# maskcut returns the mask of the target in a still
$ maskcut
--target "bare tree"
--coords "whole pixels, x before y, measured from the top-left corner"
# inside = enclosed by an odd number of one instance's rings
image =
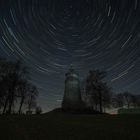
[[[1,59],[0,62],[0,83],[1,93],[0,91],[1,96],[1,98],[0,96],[3,106],[3,115],[5,112],[9,101],[10,93],[10,89],[11,81],[10,77],[11,79],[10,74],[11,72],[13,67],[13,63],[6,60],[5,59]]]
[[[132,94],[128,92],[124,92],[123,94],[126,104],[127,104],[127,108],[130,108],[130,105],[132,101],[132,97],[131,99],[132,95]]]
[[[10,89],[9,100],[9,104],[8,113],[11,114],[11,112],[12,106],[14,102],[14,97],[15,99],[16,95],[17,88],[19,84],[21,79],[26,77],[27,72],[28,74],[27,70],[27,66],[26,68],[21,62],[21,61],[18,60],[16,63],[13,63],[13,66],[9,75],[10,80],[10,84],[9,89]]]
[[[112,94],[109,94],[110,90],[110,89],[105,82],[103,82],[104,77],[105,79],[106,74],[105,72],[97,70],[91,70],[93,71],[89,71],[89,75],[87,76],[86,83],[86,94],[89,98],[90,102],[91,100],[92,108],[97,110],[97,109],[99,105],[99,111],[102,112],[103,112],[102,109],[103,109],[103,105],[107,105],[107,102],[109,102],[110,98],[109,96]]]
[[[29,90],[28,94],[27,97],[28,95],[26,103],[28,111],[29,112],[31,112],[31,108],[32,109],[36,107],[36,97],[37,97],[39,93],[36,87],[37,86],[35,86],[31,84],[30,83]]]
[[[20,101],[18,113],[21,114],[22,107],[27,97],[29,90],[29,85],[27,80],[22,80],[19,82],[18,91],[18,96],[20,99]]]
[[[124,97],[122,93],[118,93],[120,94],[116,94],[114,98],[114,107],[123,107],[124,105]]]
[[[28,82],[29,78],[28,72],[28,68],[19,61],[13,62],[15,61],[8,61],[4,59],[0,59],[0,97],[0,109],[2,110],[3,107],[3,113],[4,115],[7,111],[8,114],[11,114],[13,107],[15,107],[15,102],[16,104],[19,99],[20,101],[19,108],[18,112],[21,113],[22,107],[25,102],[25,100],[29,100],[28,101],[29,108],[32,108],[33,104],[35,104],[35,100],[38,94],[37,88]]]

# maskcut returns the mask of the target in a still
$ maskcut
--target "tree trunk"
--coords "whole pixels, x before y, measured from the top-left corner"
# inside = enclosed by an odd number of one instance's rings
[[[14,101],[14,97],[13,94],[10,98],[8,111],[8,114],[11,114],[13,102]]]
[[[130,106],[129,101],[127,105],[127,106],[129,110]]]
[[[102,110],[102,92],[103,91],[99,90],[99,101],[100,109],[100,113],[104,112]]]
[[[129,110],[130,105],[128,97],[126,99],[127,103],[127,107]]]
[[[11,114],[13,102],[14,102],[15,92],[16,82],[17,84],[16,78],[14,78],[12,85],[11,91],[10,89],[9,91],[10,95],[9,106],[8,113]]]
[[[97,102],[95,105],[95,109],[97,112]]]
[[[2,114],[6,114],[5,113],[7,107],[8,101],[8,96],[5,101],[4,106],[2,113]]]
[[[21,111],[24,100],[24,98],[22,98],[20,104],[19,109],[18,113],[19,112],[20,115],[21,113]]]

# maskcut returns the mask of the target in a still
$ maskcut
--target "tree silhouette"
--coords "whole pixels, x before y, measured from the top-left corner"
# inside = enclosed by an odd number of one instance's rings
[[[22,107],[27,97],[29,89],[29,85],[27,80],[22,80],[19,82],[18,91],[18,95],[20,99],[20,101],[18,113],[21,114]]]
[[[123,107],[124,105],[124,98],[122,93],[118,93],[120,94],[116,94],[114,97],[114,105],[112,106],[117,107]]]
[[[86,80],[86,94],[88,98],[92,108],[93,109],[97,110],[99,105],[99,110],[102,114],[103,105],[106,106],[110,99],[110,89],[105,82],[103,82],[104,77],[105,79],[106,73],[106,72],[98,70],[90,70]]]
[[[10,92],[11,86],[11,73],[13,66],[12,62],[10,62],[4,59],[1,59],[0,64],[0,79],[1,91],[0,95],[1,93],[1,99],[3,102],[3,114],[5,113],[7,106],[9,102],[11,91]]]
[[[0,109],[4,108],[3,109],[2,113],[4,114],[6,113],[10,114],[12,113],[12,109],[15,105],[15,102],[20,100],[19,109],[18,111],[20,115],[22,107],[25,102],[25,99],[26,101],[28,97],[29,98],[28,100],[32,97],[34,100],[35,101],[36,96],[38,93],[37,88],[29,82],[29,75],[28,68],[24,65],[19,60],[15,62],[13,61],[8,61],[4,59],[0,59],[0,96]]]
[[[126,106],[129,110],[130,107],[135,107],[135,108],[140,106],[140,95],[136,95],[127,91],[120,93],[114,95],[113,102],[113,107],[120,107],[118,108],[122,107],[122,108]]]
[[[18,61],[15,63],[13,63],[12,67],[11,65],[11,70],[8,76],[10,78],[9,81],[10,79],[10,84],[9,89],[10,87],[9,102],[8,113],[11,114],[11,112],[12,106],[16,97],[17,89],[20,83],[21,79],[26,77],[27,72],[26,70],[27,68],[20,62],[22,61]]]
[[[132,98],[131,93],[127,92],[124,92],[123,94],[125,101],[127,105],[127,108],[129,108],[132,100],[130,99],[132,99],[131,96]]]
[[[31,109],[36,107],[36,97],[37,97],[39,93],[36,87],[30,83],[29,89],[27,97],[28,97],[26,103],[28,111],[29,112],[31,112]]]

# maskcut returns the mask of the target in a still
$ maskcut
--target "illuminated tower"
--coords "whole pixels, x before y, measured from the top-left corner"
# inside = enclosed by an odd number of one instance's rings
[[[78,109],[82,107],[81,93],[80,90],[80,84],[78,75],[77,75],[72,67],[71,67],[67,73],[66,72],[65,78],[66,76],[65,80],[65,84],[64,95],[62,104],[62,108],[65,109]]]

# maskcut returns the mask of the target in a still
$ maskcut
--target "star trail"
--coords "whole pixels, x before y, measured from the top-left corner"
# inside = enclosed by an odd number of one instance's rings
[[[71,64],[79,74],[82,82],[90,69],[99,69],[107,71],[107,75],[106,79],[115,92],[129,91],[135,94],[139,94],[140,86],[139,88],[140,80],[140,1],[136,0],[91,0],[16,0],[1,0],[0,5],[0,57],[4,57],[8,59],[22,59],[23,62],[30,67],[32,82],[39,88],[40,94],[39,101],[43,108],[47,110],[59,106],[62,100],[65,74]]]

